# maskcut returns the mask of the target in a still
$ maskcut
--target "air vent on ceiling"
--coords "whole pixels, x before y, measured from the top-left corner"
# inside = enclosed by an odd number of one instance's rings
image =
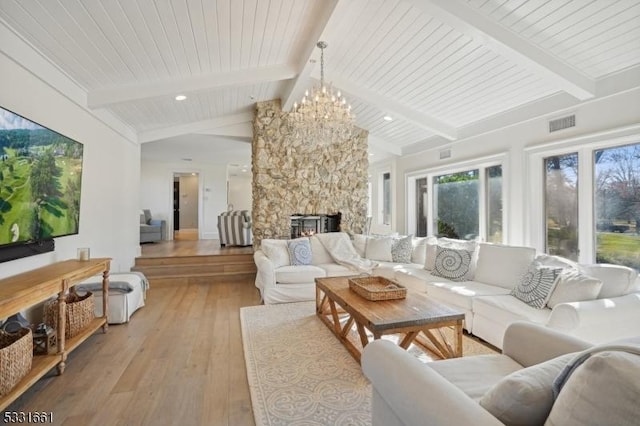
[[[556,119],[549,121],[549,132],[553,132],[561,130],[568,128],[575,127],[575,115],[576,114]]]
[[[439,158],[440,160],[450,158],[451,156],[451,149],[444,149],[446,150],[441,150],[439,153]]]

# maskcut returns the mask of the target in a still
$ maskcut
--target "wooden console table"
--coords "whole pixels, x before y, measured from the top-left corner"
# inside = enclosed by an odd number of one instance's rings
[[[77,260],[69,260],[56,263],[0,280],[0,318],[5,318],[46,300],[57,293],[60,304],[57,335],[58,347],[58,353],[49,355],[42,355],[34,356],[31,371],[7,394],[0,398],[0,412],[49,371],[56,366],[59,374],[63,374],[66,364],[67,355],[101,327],[107,333],[108,323],[106,315],[108,311],[108,298],[110,258],[101,258],[83,261]],[[65,341],[65,335],[66,309],[65,296],[69,289],[84,280],[98,274],[102,274],[103,278],[102,285],[103,316],[94,319],[87,328],[78,335]]]

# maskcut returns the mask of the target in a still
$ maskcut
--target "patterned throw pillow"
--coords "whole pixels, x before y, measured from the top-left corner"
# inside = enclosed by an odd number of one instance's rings
[[[287,246],[288,248],[291,265],[310,265],[312,261],[312,254],[310,242],[308,238],[301,238],[287,241]]]
[[[412,243],[412,237],[410,234],[409,236],[397,239],[394,239],[391,250],[392,262],[401,263],[411,263],[411,257],[413,248]]]
[[[437,251],[434,270],[432,271],[432,275],[438,276],[449,279],[453,281],[466,281],[470,272],[473,255],[474,252],[469,250],[448,248],[438,246]]]
[[[540,309],[544,308],[555,286],[561,272],[563,268],[556,268],[546,267],[534,260],[529,267],[527,272],[523,275],[518,285],[511,291],[511,295],[531,306]]]

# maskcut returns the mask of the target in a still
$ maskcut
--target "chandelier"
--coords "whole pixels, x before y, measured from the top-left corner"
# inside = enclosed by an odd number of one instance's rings
[[[335,140],[339,141],[351,138],[355,131],[354,121],[355,117],[351,112],[351,107],[338,89],[336,93],[331,85],[326,85],[324,79],[324,49],[328,46],[326,42],[320,40],[316,45],[321,51],[321,62],[320,87],[314,86],[311,91],[307,90],[300,104],[295,103],[289,117],[295,131],[305,138],[316,144],[328,144]]]

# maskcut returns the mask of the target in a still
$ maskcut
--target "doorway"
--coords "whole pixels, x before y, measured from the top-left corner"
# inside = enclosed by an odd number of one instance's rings
[[[199,240],[199,231],[198,227],[199,219],[199,173],[191,172],[193,173],[174,173],[173,184],[173,224],[174,240]]]

